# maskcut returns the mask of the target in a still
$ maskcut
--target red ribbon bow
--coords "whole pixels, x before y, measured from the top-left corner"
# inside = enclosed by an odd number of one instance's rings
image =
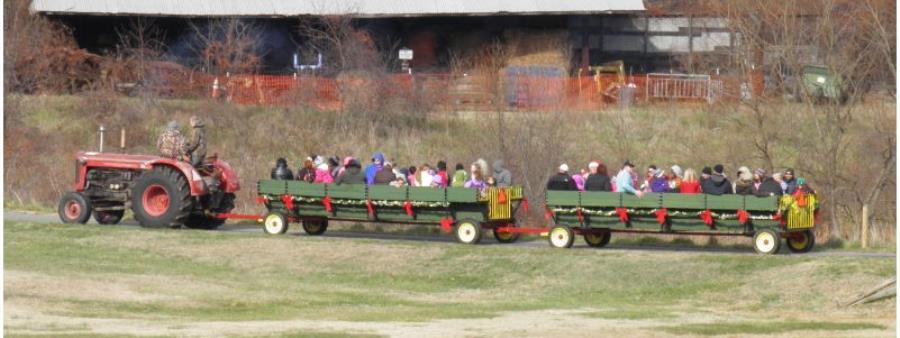
[[[266,202],[266,198],[262,196],[257,196],[256,199],[256,203],[259,204],[265,204]]]
[[[665,209],[663,208],[656,211],[656,218],[659,224],[661,225],[665,223],[666,222],[667,214],[667,209]]]
[[[522,207],[525,212],[528,212],[530,208],[529,205],[528,199],[527,198],[523,198],[522,202]]]
[[[285,205],[285,207],[289,210],[293,210],[294,208],[294,203],[292,196],[288,195],[283,195],[282,197],[282,201]]]
[[[712,212],[708,209],[702,212],[701,211],[700,217],[706,225],[712,227],[713,223]]]
[[[442,230],[446,233],[451,233],[453,221],[452,218],[442,218],[440,221],[440,226]]]
[[[626,209],[624,208],[616,208],[616,213],[617,213],[620,220],[624,223],[628,222],[629,221],[629,217]]]
[[[580,207],[576,209],[576,213],[580,224],[582,224],[584,223],[584,219],[582,211],[582,210]]]
[[[552,218],[553,214],[552,210],[548,207],[545,206],[545,210],[544,217],[545,220],[548,220]]]
[[[329,196],[325,196],[325,197],[322,201],[326,211],[328,212],[332,212],[332,206],[331,201]]]
[[[371,199],[367,199],[366,204],[369,215],[374,215],[374,208]]]
[[[742,225],[746,224],[749,219],[749,214],[744,210],[738,210],[737,212],[737,216],[740,224]]]
[[[410,201],[407,201],[404,203],[404,207],[408,216],[412,217],[413,215],[413,207],[411,202]]]

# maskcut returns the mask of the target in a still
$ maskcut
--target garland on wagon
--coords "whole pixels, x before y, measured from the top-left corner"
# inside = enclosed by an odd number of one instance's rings
[[[434,202],[412,201],[371,200],[341,199],[334,199],[328,198],[331,205],[356,206],[366,206],[370,201],[372,206],[383,207],[405,207],[407,203],[414,207],[421,208],[436,208],[449,207],[450,203],[448,202]],[[291,201],[307,204],[316,204],[323,203],[324,198],[306,197],[291,195]],[[282,199],[271,195],[262,195],[263,198],[268,201],[282,201]]]
[[[662,209],[638,209],[629,208],[624,209],[628,215],[639,216],[650,216],[655,217],[660,210],[666,210],[667,215],[671,217],[680,217],[690,218],[700,217],[707,211],[685,211]],[[609,210],[581,208],[580,210],[582,214],[609,217],[615,217],[619,215],[619,211],[615,209]],[[739,213],[723,213],[710,211],[710,215],[717,220],[735,220],[739,219]],[[552,212],[557,213],[577,215],[579,208],[555,208],[551,209]],[[753,220],[773,220],[775,215],[754,215],[750,214],[749,218]]]

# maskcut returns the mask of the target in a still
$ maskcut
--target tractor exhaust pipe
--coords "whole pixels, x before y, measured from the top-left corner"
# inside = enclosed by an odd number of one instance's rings
[[[104,140],[104,135],[106,130],[104,126],[102,125],[100,125],[99,130],[99,152],[101,153],[103,152]]]
[[[123,152],[124,152],[126,145],[126,141],[125,143],[126,137],[126,130],[123,128],[120,133],[120,147]]]

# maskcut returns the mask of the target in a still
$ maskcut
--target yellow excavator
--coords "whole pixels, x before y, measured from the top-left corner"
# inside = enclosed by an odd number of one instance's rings
[[[590,66],[589,70],[593,72],[597,90],[606,98],[614,102],[619,100],[619,90],[626,84],[625,80],[624,63],[622,60],[616,60],[597,66]],[[614,80],[610,80],[606,77],[602,76],[604,74],[613,74],[617,75]]]

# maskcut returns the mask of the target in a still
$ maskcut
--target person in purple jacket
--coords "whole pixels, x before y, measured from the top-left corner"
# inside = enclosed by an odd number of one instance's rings
[[[650,179],[651,180],[650,184],[651,192],[656,193],[664,193],[669,191],[668,181],[665,175],[665,171],[662,169],[656,169],[653,175]]]
[[[480,166],[475,163],[473,163],[470,168],[471,173],[470,178],[464,185],[465,188],[474,188],[483,189],[487,187],[483,174],[481,170]]]

